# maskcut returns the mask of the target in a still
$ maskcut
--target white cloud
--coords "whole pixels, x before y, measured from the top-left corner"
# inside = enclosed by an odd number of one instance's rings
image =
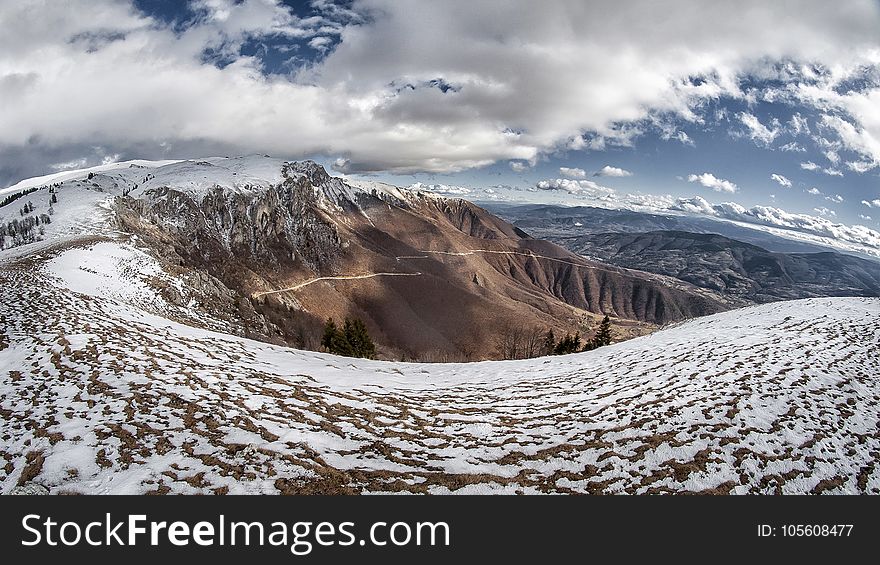
[[[694,198],[677,200],[669,209],[695,214],[704,215],[785,230],[795,230],[781,233],[798,238],[804,233],[816,238],[827,238],[826,243],[830,241],[847,249],[858,250],[880,256],[880,233],[864,226],[855,225],[850,226],[834,222],[828,219],[836,215],[833,210],[822,208],[815,209],[819,216],[791,213],[779,208],[763,206],[757,206],[746,208],[736,203],[729,202],[716,205],[712,205],[699,196]]]
[[[779,149],[786,152],[806,152],[807,150],[798,143],[793,141],[786,144],[780,146]]]
[[[686,198],[679,199],[668,207],[671,209],[695,214],[715,216],[716,212],[713,206],[703,198],[699,196],[696,196],[691,198],[685,199]]]
[[[736,184],[730,181],[718,178],[711,173],[707,172],[699,175],[695,174],[690,174],[687,178],[688,182],[698,182],[703,186],[711,189],[717,192],[723,192],[734,193],[738,191],[738,188]]]
[[[727,95],[747,102],[755,95],[742,91],[742,79],[768,73],[780,61],[831,69],[863,65],[876,50],[880,11],[873,0],[848,2],[846,9],[818,0],[794,9],[785,3],[752,1],[748,4],[632,1],[616,4],[561,0],[550,7],[534,2],[431,2],[416,4],[386,0],[361,0],[337,9],[351,19],[332,20],[326,1],[327,16],[301,19],[276,0],[202,0],[194,4],[199,15],[189,27],[172,27],[140,13],[126,0],[69,0],[42,10],[36,0],[0,2],[0,146],[42,158],[44,166],[73,159],[48,157],[73,146],[103,145],[123,154],[143,157],[190,156],[207,153],[257,152],[296,157],[317,154],[347,156],[350,171],[452,172],[503,161],[528,161],[568,146],[582,148],[632,144],[657,115],[697,125],[708,102]],[[278,36],[296,38],[326,52],[325,58],[287,73],[265,75],[260,58],[240,55],[242,44]],[[872,93],[868,92],[832,102],[849,113],[852,132],[840,124],[848,143],[874,155],[880,116]],[[745,112],[739,116],[757,142],[769,145],[785,126],[763,123]],[[429,84],[440,77],[457,88],[446,92]],[[207,52],[225,61],[222,68],[204,59]]]
[[[863,156],[866,160],[862,166],[871,165],[872,168],[880,165],[880,110],[871,109],[872,116],[861,115],[862,119],[866,121],[872,120],[876,121],[873,128],[864,127],[860,128],[839,116],[823,115],[822,124],[835,132],[839,138],[843,146]],[[861,95],[855,94],[850,95],[849,101],[844,103],[844,107],[852,106],[854,100],[859,99]],[[867,99],[871,103],[880,103],[880,89],[875,95]],[[830,155],[826,154],[835,166],[839,161],[837,154]]]
[[[320,36],[312,39],[308,42],[308,46],[318,51],[325,52],[331,47],[333,43],[333,39],[329,37],[325,36]]]
[[[876,79],[878,61],[875,54],[872,62],[867,64],[872,68],[866,86],[861,88],[840,88],[841,84],[851,78],[860,79],[858,73],[864,70],[857,65],[842,65],[829,71],[817,80],[803,81],[789,88],[794,100],[811,106],[824,112],[816,127],[824,134],[813,137],[819,146],[827,148],[826,155],[833,164],[838,164],[840,149],[848,150],[858,154],[861,159],[846,163],[851,170],[861,173],[880,166],[880,87]]]
[[[796,136],[804,134],[810,134],[811,131],[807,119],[799,113],[795,113],[788,123],[788,130],[792,135]]]
[[[513,172],[517,173],[521,173],[528,169],[529,167],[527,163],[519,161],[510,161],[509,166]]]
[[[633,173],[627,170],[617,167],[606,165],[601,169],[594,174],[594,176],[617,177],[628,177],[633,175]]]
[[[72,170],[85,168],[88,163],[88,158],[81,158],[79,159],[73,160],[65,162],[50,164],[49,166],[52,170],[59,171]]]
[[[837,194],[836,194],[832,196],[826,196],[825,199],[826,200],[836,203],[841,203],[845,200],[841,195]]]
[[[590,180],[555,179],[551,180],[542,180],[535,184],[536,189],[554,191],[564,191],[570,194],[582,197],[603,200],[612,200],[615,193],[614,189],[600,185]]]
[[[343,174],[347,174],[351,172],[351,163],[349,159],[344,158],[340,157],[340,158],[335,159],[331,165],[332,170]]]
[[[821,192],[818,188],[814,187],[811,187],[807,192],[812,195],[819,195],[823,194]]]
[[[870,201],[866,200],[862,200],[861,203],[862,204],[870,208],[880,208],[880,199],[875,199]]]
[[[869,171],[875,168],[880,165],[880,163],[863,161],[846,161],[846,166],[851,170],[858,173],[864,173]]]
[[[474,191],[473,189],[459,186],[443,184],[427,184],[420,182],[416,182],[406,187],[409,189],[414,191],[429,192],[453,196],[464,196],[471,195]],[[484,192],[488,194],[495,194],[491,189],[484,189]]]
[[[815,163],[811,161],[806,161],[808,162],[804,162],[800,163],[800,167],[805,170],[812,171],[816,171],[814,170],[820,169],[820,166]]]
[[[101,163],[103,165],[107,165],[115,163],[119,161],[121,157],[120,153],[110,155],[106,155],[102,158]]]
[[[814,208],[817,215],[792,213],[780,208],[768,206],[756,206],[747,208],[735,202],[711,203],[701,196],[676,199],[669,195],[633,194],[620,195],[610,188],[597,186],[589,181],[581,180],[558,179],[541,181],[535,187],[539,190],[562,191],[586,199],[591,199],[599,205],[611,208],[631,209],[656,213],[673,212],[704,216],[740,222],[762,229],[767,229],[781,236],[880,256],[880,232],[860,225],[844,225],[831,220],[836,217],[836,211],[823,207]],[[864,205],[880,208],[880,198],[870,203],[864,200]]]
[[[789,179],[782,175],[776,173],[772,173],[769,177],[783,187],[788,188],[792,187],[792,183]]]
[[[586,171],[580,168],[576,168],[560,167],[559,172],[562,176],[575,179],[582,178],[586,178]]]
[[[860,213],[858,217],[863,220],[870,221],[872,220],[872,217],[868,215],[861,214]]]
[[[660,137],[664,140],[675,140],[680,142],[681,144],[691,146],[695,146],[695,144],[686,132],[672,128],[669,128],[668,131],[662,131]]]
[[[643,209],[649,211],[668,210],[675,200],[671,195],[659,195],[640,193],[634,194],[626,194],[623,200],[627,205],[637,209]]]
[[[757,143],[764,146],[770,146],[780,133],[781,129],[776,121],[770,129],[761,123],[757,116],[746,112],[740,112],[737,116],[742,123],[747,127],[749,136],[753,140]]]

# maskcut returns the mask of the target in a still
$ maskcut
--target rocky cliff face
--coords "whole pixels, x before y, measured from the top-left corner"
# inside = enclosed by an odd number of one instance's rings
[[[172,176],[151,178],[117,198],[114,205],[119,228],[135,235],[172,263],[208,273],[241,296],[238,308],[255,332],[274,334],[301,346],[303,334],[316,334],[323,319],[355,316],[364,319],[376,340],[395,356],[425,359],[427,351],[439,358],[471,359],[493,357],[497,328],[510,324],[536,331],[574,332],[593,316],[611,315],[617,319],[620,337],[639,334],[656,325],[728,309],[732,304],[711,293],[680,281],[591,262],[549,242],[537,240],[470,202],[403,190],[385,184],[333,178],[317,163],[279,163],[277,179],[260,179],[238,168],[223,178],[211,162],[180,164]]]
[[[277,185],[261,190],[239,192],[216,186],[202,193],[195,194],[164,186],[145,190],[136,197],[130,194],[115,201],[122,228],[141,230],[144,223],[151,224],[171,238],[180,255],[194,261],[212,262],[233,260],[279,269],[303,266],[316,273],[332,261],[343,245],[334,223],[322,209],[316,187],[330,179],[320,166],[307,167],[299,163],[297,169],[284,169],[284,180]]]

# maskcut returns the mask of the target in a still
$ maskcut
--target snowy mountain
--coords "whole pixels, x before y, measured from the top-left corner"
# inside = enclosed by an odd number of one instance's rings
[[[6,198],[23,195],[0,208],[0,254],[15,256],[48,246],[90,244],[96,241],[128,242],[155,258],[173,278],[188,282],[166,287],[166,299],[180,307],[196,304],[202,312],[189,318],[222,320],[226,332],[265,341],[316,350],[323,321],[351,316],[363,319],[379,345],[382,358],[478,360],[497,357],[500,328],[520,327],[531,333],[589,331],[605,313],[615,318],[619,338],[643,334],[663,324],[727,309],[741,303],[673,278],[600,264],[528,235],[467,201],[375,182],[333,177],[313,161],[291,162],[261,156],[150,163],[138,160],[25,181],[4,192]]]
[[[100,242],[93,246],[47,249],[33,255],[5,258],[0,273],[2,332],[0,338],[1,487],[4,492],[19,484],[41,484],[54,493],[345,493],[394,491],[420,493],[651,493],[674,492],[749,493],[880,493],[880,472],[876,465],[880,443],[880,300],[859,298],[817,299],[776,303],[716,314],[592,352],[534,360],[459,364],[417,364],[355,360],[271,345],[185,324],[185,312],[162,299],[169,277],[152,258],[128,244]]]
[[[333,178],[315,163],[244,157],[156,163],[130,162],[21,183],[0,198],[24,194],[0,207],[7,245],[0,256],[0,492],[22,485],[42,485],[54,493],[474,493],[662,493],[880,493],[880,385],[880,299],[828,297],[729,310],[738,303],[669,277],[600,264],[534,238],[467,201],[401,189],[380,183]],[[612,314],[616,338],[637,336],[667,323],[666,329],[586,353],[524,360],[434,364],[358,360],[309,351],[326,316],[362,316],[388,359],[413,358],[416,350],[449,361],[452,348],[481,360],[503,327],[565,330],[605,312]]]
[[[107,231],[113,221],[99,210],[110,210],[115,197],[155,198],[164,191],[171,189],[199,200],[218,188],[230,194],[254,194],[267,190],[288,178],[307,178],[316,182],[316,193],[325,203],[338,205],[343,201],[355,201],[359,193],[375,193],[387,198],[405,198],[397,188],[373,182],[368,188],[358,189],[326,175],[322,168],[312,162],[292,163],[266,156],[253,155],[233,158],[219,157],[190,161],[171,160],[161,161],[135,160],[57,173],[25,180],[0,191],[0,201],[9,200],[7,204],[0,206],[0,225],[24,218],[19,209],[30,201],[34,206],[33,215],[48,214],[52,208],[51,222],[44,225],[43,233],[19,234],[5,233],[0,236],[0,249],[10,248],[19,244],[69,235]]]

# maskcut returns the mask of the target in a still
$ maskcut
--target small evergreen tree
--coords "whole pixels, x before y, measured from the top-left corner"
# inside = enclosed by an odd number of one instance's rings
[[[362,320],[358,319],[347,319],[345,320],[343,332],[345,339],[350,347],[353,356],[367,358],[371,359],[375,357],[375,346],[367,331],[366,327]]]
[[[333,340],[338,331],[334,321],[332,318],[328,318],[327,322],[325,324],[321,342],[321,344],[328,352],[331,351]]]
[[[593,338],[597,347],[610,345],[612,341],[611,324],[608,315],[605,315],[594,338]]]
[[[376,351],[375,345],[368,333],[365,325],[362,320],[346,318],[342,329],[338,328],[332,318],[328,318],[324,328],[321,344],[326,351],[338,355],[352,357],[374,358]]]
[[[563,355],[577,352],[581,350],[581,339],[578,331],[574,334],[566,334],[556,345],[554,349],[554,355]]]
[[[583,351],[588,351],[611,344],[613,338],[611,329],[611,325],[609,317],[605,315],[594,337],[587,341],[584,347]]]
[[[334,354],[347,357],[357,357],[350,343],[347,340],[343,332],[337,329],[331,340],[329,351]]]

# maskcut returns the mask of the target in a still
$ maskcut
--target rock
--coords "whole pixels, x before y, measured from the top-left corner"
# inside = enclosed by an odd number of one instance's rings
[[[6,494],[11,495],[48,495],[49,491],[47,488],[39,484],[33,483],[26,483],[26,484],[14,487]]]

